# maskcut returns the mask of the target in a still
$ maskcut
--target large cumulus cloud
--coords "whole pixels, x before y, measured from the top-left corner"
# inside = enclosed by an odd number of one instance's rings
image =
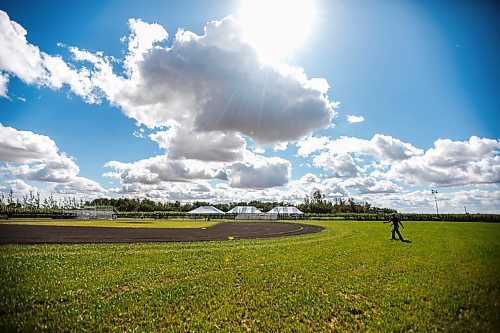
[[[14,128],[3,126],[0,122],[0,163],[3,164],[2,169],[6,172],[9,177],[14,177],[20,180],[29,180],[53,184],[54,190],[58,193],[59,189],[72,187],[75,193],[78,186],[80,193],[104,193],[105,191],[97,182],[80,176],[78,176],[80,169],[73,159],[65,154],[60,152],[55,142],[47,136],[34,133],[30,131],[20,131]]]
[[[74,93],[90,103],[99,103],[103,98],[121,109],[125,115],[150,128],[170,127],[170,136],[165,140],[165,131],[161,130],[150,137],[166,149],[170,160],[189,159],[208,161],[241,161],[246,147],[245,138],[250,138],[259,146],[271,146],[297,140],[317,129],[329,127],[335,114],[335,104],[327,95],[329,86],[325,79],[317,78],[309,79],[301,68],[285,65],[268,65],[261,63],[254,48],[243,40],[240,26],[233,16],[207,23],[202,36],[186,30],[178,30],[169,46],[165,42],[170,35],[161,25],[136,19],[129,19],[130,35],[122,40],[127,42],[127,49],[123,59],[116,59],[99,52],[94,53],[71,46],[67,47],[73,58],[66,61],[61,57],[48,55],[27,41],[27,31],[2,11],[0,17],[2,38],[0,56],[0,93],[6,97],[9,75],[16,75],[27,83],[58,89],[65,85]]]
[[[328,127],[335,113],[333,104],[326,95],[329,87],[325,79],[308,79],[301,68],[286,66],[273,66],[261,64],[255,51],[249,44],[243,42],[238,24],[232,17],[208,23],[202,36],[183,30],[178,31],[170,48],[160,45],[169,34],[156,24],[150,24],[137,20],[130,20],[129,49],[124,61],[125,72],[123,76],[113,74],[110,62],[100,55],[86,55],[76,48],[71,49],[77,59],[87,60],[95,65],[92,69],[92,83],[101,90],[109,100],[120,107],[126,115],[151,128],[171,125],[173,121],[185,128],[205,133],[234,132],[251,138],[259,144],[268,145],[286,141],[295,141],[317,129]]]
[[[115,161],[110,161],[105,166],[114,170],[104,175],[118,179],[125,184],[131,184],[135,183],[146,184],[158,184],[162,182],[184,182],[194,180],[219,178],[224,179],[225,175],[219,163],[207,163],[194,160],[171,160],[165,155],[160,155],[130,163],[126,163]]]
[[[298,146],[302,153],[317,154],[313,158],[314,166],[334,171],[335,176],[355,177],[360,172],[366,172],[370,167],[364,162],[367,157],[373,160],[371,167],[376,169],[370,173],[372,177],[394,181],[399,181],[404,184],[413,185],[441,187],[458,186],[480,184],[496,184],[500,182],[500,141],[495,139],[481,138],[473,136],[468,141],[455,141],[448,139],[439,139],[434,142],[434,147],[424,150],[387,135],[376,134],[369,140],[352,137],[343,137],[333,140],[320,140],[320,138],[308,137],[299,141]]]
[[[30,131],[20,131],[14,128],[3,126],[0,122],[0,161],[8,162],[29,163],[45,159],[52,159],[58,157],[57,147],[55,142],[47,136],[34,133]]]
[[[266,65],[261,63],[256,52],[250,44],[244,42],[239,24],[233,17],[207,23],[202,36],[185,30],[178,30],[169,46],[165,43],[169,35],[159,24],[143,22],[139,19],[129,19],[130,35],[122,40],[128,43],[123,59],[116,59],[99,52],[91,52],[72,46],[66,46],[73,58],[65,60],[60,56],[48,55],[27,41],[27,31],[2,12],[1,18],[2,49],[0,56],[1,94],[6,95],[9,75],[17,76],[27,83],[58,89],[65,85],[74,93],[90,103],[98,103],[105,99],[122,110],[125,115],[152,129],[159,129],[149,137],[167,151],[165,155],[127,164],[111,161],[105,166],[115,169],[105,175],[118,177],[122,184],[151,184],[169,181],[179,182],[228,177],[231,186],[245,188],[266,188],[285,185],[290,179],[291,165],[287,160],[261,158],[255,166],[245,160],[247,139],[251,139],[259,146],[286,146],[286,141],[295,141],[317,129],[329,127],[335,114],[335,104],[327,96],[329,86],[325,79],[309,79],[301,68],[285,65]],[[34,165],[22,165],[15,172],[18,177],[64,183],[77,176],[79,169],[71,158],[57,153],[57,158]],[[225,174],[221,169],[214,173],[206,163],[225,163]],[[202,160],[204,171],[196,166]]]
[[[467,141],[454,141],[447,139],[439,139],[434,143],[434,147],[429,149],[422,155],[413,157],[403,161],[395,165],[388,171],[387,176],[393,179],[398,179],[408,184],[424,185],[429,184],[435,186],[454,186],[476,184],[494,184],[500,182],[500,141],[494,139],[480,138],[473,136]]]
[[[119,180],[122,186],[129,189],[135,186],[152,186],[156,188],[170,182],[191,182],[196,183],[216,179],[222,181],[228,181],[232,187],[239,188],[260,189],[286,185],[290,179],[291,165],[289,161],[275,157],[270,158],[253,154],[247,151],[242,161],[226,163],[218,162],[210,162],[184,159],[180,160],[172,160],[166,155],[160,155],[131,163],[126,163],[115,161],[108,162],[105,166],[113,170],[103,175]]]

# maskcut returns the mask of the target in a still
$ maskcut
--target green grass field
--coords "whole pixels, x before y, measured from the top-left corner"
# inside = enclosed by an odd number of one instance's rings
[[[245,332],[345,332],[373,331],[388,332],[435,331],[458,332],[498,332],[500,328],[500,224],[470,223],[405,223],[406,229],[401,231],[412,243],[389,241],[390,231],[388,225],[372,222],[321,222],[327,229],[321,233],[286,238],[198,243],[111,245],[68,245],[0,246],[0,331],[121,331],[204,332],[208,331]]]
[[[221,221],[188,220],[167,220],[145,219],[125,219],[107,220],[103,219],[89,220],[68,220],[46,219],[41,219],[19,218],[20,219],[0,220],[0,224],[13,224],[34,225],[57,226],[72,226],[95,227],[115,227],[138,228],[195,228],[210,227]]]

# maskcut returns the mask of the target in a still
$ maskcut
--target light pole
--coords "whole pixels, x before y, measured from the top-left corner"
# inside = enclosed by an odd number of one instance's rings
[[[436,195],[439,192],[436,190],[431,190],[432,194],[434,195],[436,210],[437,215],[439,215],[437,200]]]

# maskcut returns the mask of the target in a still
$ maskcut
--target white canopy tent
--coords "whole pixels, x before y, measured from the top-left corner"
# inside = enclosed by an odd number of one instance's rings
[[[260,210],[253,206],[236,206],[227,212],[227,214],[242,214],[240,213],[249,214],[253,214],[262,213]]]
[[[224,212],[212,206],[201,206],[188,212],[187,213],[187,214],[196,215],[220,215],[225,214]]]
[[[271,213],[283,215],[300,215],[305,214],[295,207],[291,206],[277,206],[279,207],[275,207],[268,212],[269,213]]]

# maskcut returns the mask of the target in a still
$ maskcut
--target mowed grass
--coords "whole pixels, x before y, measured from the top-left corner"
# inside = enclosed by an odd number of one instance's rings
[[[500,327],[499,309],[500,293],[500,225],[477,223],[405,223],[406,229],[401,231],[412,243],[389,241],[390,231],[388,225],[372,222],[317,222],[327,229],[317,234],[273,239],[194,243],[103,245],[70,245],[0,246],[0,331],[117,331],[205,332],[210,331],[237,332],[333,332],[379,331],[384,332],[435,331],[458,332],[498,332]]]
[[[146,219],[122,219],[108,220],[104,219],[86,220],[41,219],[19,218],[20,219],[0,220],[0,224],[14,224],[33,225],[56,226],[68,226],[91,227],[115,227],[138,228],[200,228],[212,226],[222,221],[204,221],[203,219],[199,220],[168,220]]]

